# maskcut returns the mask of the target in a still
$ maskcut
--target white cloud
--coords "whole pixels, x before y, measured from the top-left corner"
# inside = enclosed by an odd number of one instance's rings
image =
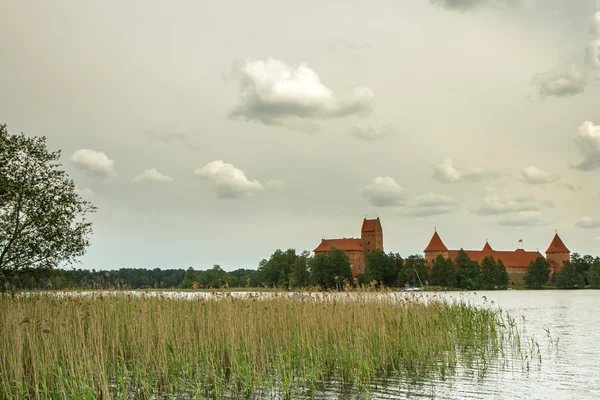
[[[502,7],[519,5],[523,3],[523,0],[430,0],[430,4],[439,5],[452,10],[465,11],[485,6],[492,7]]]
[[[514,216],[507,217],[499,220],[497,224],[501,226],[518,227],[535,226],[546,225],[548,222],[544,220],[539,212],[535,211],[523,211],[518,213],[518,215]]]
[[[82,189],[78,187],[75,187],[75,193],[79,194],[80,196],[87,197],[92,196],[95,194],[92,190],[88,188],[84,188]]]
[[[270,180],[266,182],[266,185],[265,185],[268,190],[277,191],[282,190],[285,188],[285,184],[283,181],[279,180]]]
[[[599,11],[594,14],[590,28],[590,33],[600,36],[600,11]]]
[[[258,180],[249,180],[246,176],[245,172],[237,168],[231,164],[226,163],[222,160],[216,160],[207,164],[202,168],[195,169],[193,174],[204,179],[212,181],[216,184],[217,193],[217,197],[222,198],[232,198],[236,199],[243,198],[250,196],[255,192],[265,190]]]
[[[595,40],[590,42],[586,48],[586,55],[587,61],[592,67],[596,68],[600,68],[600,40]]]
[[[150,168],[152,169],[147,169],[142,173],[133,178],[132,181],[137,183],[144,182],[157,182],[161,183],[172,182],[173,178],[169,176],[165,175],[161,173],[155,168]]]
[[[367,114],[373,110],[375,96],[371,89],[364,87],[357,87],[345,96],[340,96],[322,83],[317,73],[305,64],[301,64],[297,67],[293,67],[282,61],[270,57],[266,61],[260,60],[251,61],[246,60],[234,69],[233,78],[239,82],[239,102],[231,112],[231,117],[242,117],[248,120],[260,121],[266,124],[286,124],[290,118],[305,118],[324,119],[354,115]]]
[[[382,125],[376,126],[368,124],[359,123],[349,129],[350,134],[357,139],[367,141],[377,141],[382,140],[389,135],[391,135],[394,133],[394,129],[388,125]]]
[[[576,222],[576,226],[581,228],[590,229],[600,228],[600,219],[595,219],[588,216],[584,217],[583,217],[578,221]]]
[[[483,203],[478,207],[473,210],[476,215],[499,215],[519,212],[536,211],[544,207],[554,207],[553,203],[549,201],[539,201],[534,198],[526,196],[516,197],[501,197],[493,194],[489,194],[484,197]]]
[[[430,193],[422,196],[418,196],[413,204],[408,207],[406,214],[419,217],[426,217],[435,215],[446,214],[458,211],[458,203],[455,201],[443,195],[435,193]]]
[[[383,177],[376,177],[373,182],[366,187],[363,192],[363,196],[366,197],[370,204],[374,206],[381,207],[396,206],[402,204],[404,201],[404,191],[392,177],[385,176]]]
[[[78,168],[93,176],[108,177],[112,177],[116,176],[114,169],[114,161],[108,158],[106,154],[102,152],[89,149],[77,149],[69,160]]]
[[[541,75],[536,78],[536,82],[538,86],[539,92],[543,98],[551,96],[560,97],[566,97],[575,95],[584,92],[587,81],[586,72],[583,67],[575,63],[573,63],[563,71],[555,72]]]
[[[600,125],[596,125],[589,121],[585,121],[580,127],[577,136],[575,140],[577,148],[583,157],[583,161],[574,168],[588,171],[600,169]]]
[[[549,183],[555,182],[560,179],[559,175],[543,171],[532,165],[531,165],[521,170],[519,179],[527,183],[534,185]]]
[[[433,178],[444,183],[451,183],[469,181],[479,181],[496,177],[496,175],[485,170],[479,167],[476,167],[466,172],[462,172],[454,167],[454,163],[452,158],[447,158],[443,163],[433,166],[434,169]]]

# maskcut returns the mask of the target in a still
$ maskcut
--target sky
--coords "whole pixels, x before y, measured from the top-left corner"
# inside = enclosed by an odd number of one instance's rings
[[[435,228],[449,248],[481,249],[487,239],[495,250],[514,250],[522,238],[524,249],[545,251],[557,231],[571,252],[600,255],[600,4],[595,0],[487,0],[320,1],[286,2],[271,0],[209,2],[205,1],[107,0],[102,2],[38,1],[0,2],[0,123],[7,123],[9,132],[46,137],[49,149],[62,151],[61,162],[82,196],[99,208],[91,217],[94,231],[89,249],[77,268],[114,269],[125,267],[207,269],[218,263],[223,269],[255,268],[276,249],[314,250],[323,238],[359,237],[363,218],[381,217],[385,249],[406,256],[423,252]]]

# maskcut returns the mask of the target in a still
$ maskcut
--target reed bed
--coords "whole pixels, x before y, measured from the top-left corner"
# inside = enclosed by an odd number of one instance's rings
[[[507,344],[519,338],[513,326],[505,323],[500,311],[479,308],[463,303],[450,303],[439,300],[420,301],[414,296],[373,300],[372,296],[358,294],[351,297],[292,298],[278,296],[242,299],[226,296],[211,300],[199,299],[192,301],[172,298],[122,295],[72,296],[33,295],[12,297],[0,296],[0,398],[70,398],[85,399],[176,398],[254,398],[269,393],[284,397],[310,393],[329,380],[360,387],[382,377],[405,378],[409,381],[428,376],[451,376],[460,365],[482,371],[503,356]]]

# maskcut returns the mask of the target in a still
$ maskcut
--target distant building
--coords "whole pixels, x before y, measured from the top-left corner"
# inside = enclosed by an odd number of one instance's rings
[[[334,247],[345,251],[350,260],[353,276],[364,274],[366,268],[365,255],[377,249],[383,250],[383,235],[382,226],[379,217],[378,218],[369,220],[365,218],[362,225],[361,232],[361,238],[322,239],[321,243],[314,251],[315,255],[329,253]]]
[[[505,266],[511,282],[520,283],[523,281],[523,276],[527,269],[531,261],[535,261],[539,257],[544,257],[539,251],[526,251],[523,249],[517,249],[513,251],[498,251],[493,249],[487,241],[481,250],[464,250],[469,256],[473,260],[481,263],[484,257],[490,256],[497,260],[501,260]],[[556,233],[546,252],[546,259],[549,263],[553,272],[559,272],[566,261],[570,260],[570,252]],[[455,259],[459,250],[449,250],[445,245],[436,231],[424,251],[425,259],[425,265],[430,269],[437,256],[441,254],[445,258]]]

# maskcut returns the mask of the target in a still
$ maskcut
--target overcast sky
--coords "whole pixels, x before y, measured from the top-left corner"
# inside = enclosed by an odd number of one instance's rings
[[[435,227],[449,248],[481,249],[487,239],[496,250],[512,250],[522,238],[525,249],[545,251],[556,229],[572,252],[600,255],[600,15],[596,0],[532,0],[274,1],[104,1],[100,2],[46,1],[8,1],[0,3],[0,119],[11,132],[47,137],[50,150],[62,149],[62,163],[84,197],[98,206],[89,252],[82,260],[83,268],[112,269],[124,267],[207,268],[219,263],[224,269],[253,268],[276,249],[313,250],[323,237],[359,237],[363,217],[382,218],[385,250],[407,255],[423,252]]]

